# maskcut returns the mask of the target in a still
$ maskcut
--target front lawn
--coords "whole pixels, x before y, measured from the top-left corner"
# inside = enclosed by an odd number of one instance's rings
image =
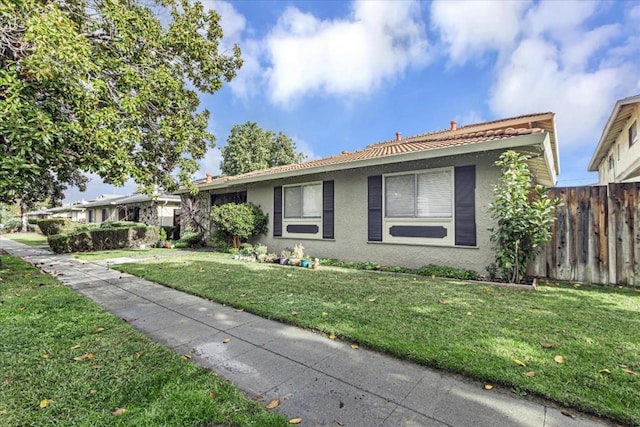
[[[490,383],[508,385],[516,393],[542,396],[568,406],[631,424],[640,424],[640,291],[571,284],[542,286],[535,292],[474,284],[453,280],[436,280],[420,276],[402,275],[322,267],[318,270],[237,261],[225,254],[200,253],[186,255],[176,259],[161,259],[121,265],[115,268],[194,294],[250,311],[265,317],[338,336],[342,339],[431,366],[460,373]]]
[[[131,249],[119,249],[90,252],[78,252],[70,254],[75,258],[81,260],[91,262],[126,257],[137,258],[141,258],[155,256],[172,256],[183,250],[179,249],[155,248],[146,248],[142,249],[138,248],[133,248]]]
[[[43,426],[66,425],[97,426],[218,426],[285,426],[287,421],[277,414],[267,412],[256,402],[250,400],[228,383],[205,369],[193,364],[150,340],[88,299],[79,295],[15,257],[2,255],[3,266],[0,270],[0,417],[0,426]]]
[[[33,232],[26,232],[22,233],[13,233],[3,234],[2,236],[8,239],[31,246],[48,246],[47,237],[41,234]]]

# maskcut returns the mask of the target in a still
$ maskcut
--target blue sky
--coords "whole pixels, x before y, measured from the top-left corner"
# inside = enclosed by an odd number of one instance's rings
[[[523,114],[552,111],[556,117],[561,162],[558,186],[586,185],[597,181],[596,174],[587,172],[587,166],[611,111],[617,99],[640,93],[640,3],[631,1],[458,1],[432,2],[367,0],[363,1],[205,1],[205,7],[217,9],[225,35],[221,48],[239,44],[245,62],[236,79],[214,95],[201,95],[202,106],[211,112],[210,129],[216,136],[216,148],[209,150],[195,179],[220,172],[220,151],[233,125],[255,120],[262,128],[287,134],[312,159],[364,148],[368,144],[394,138],[396,131],[408,136],[448,128],[450,120],[457,120],[459,126]],[[101,194],[128,194],[136,190],[132,182],[121,188],[111,187],[94,178],[85,194],[73,189],[67,192],[66,202],[94,198]]]

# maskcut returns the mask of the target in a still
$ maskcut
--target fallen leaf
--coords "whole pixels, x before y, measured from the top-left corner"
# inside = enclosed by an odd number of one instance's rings
[[[215,395],[216,396],[214,391],[210,391],[209,395],[211,399],[215,399]]]
[[[144,355],[144,353],[140,352],[136,352],[135,354],[135,358],[138,359]]]
[[[472,314],[472,312],[467,312],[466,314],[469,316],[473,315]]]
[[[295,316],[299,314],[298,313],[297,311],[291,311],[291,315]]]
[[[572,413],[566,410],[561,410],[562,415],[564,415],[571,418],[575,418],[575,414]]]
[[[118,408],[111,412],[112,417],[113,416],[119,416],[124,414],[127,410],[128,409],[122,408]]]
[[[611,373],[609,369],[602,369],[597,372],[601,373],[605,373],[609,374]]]
[[[104,331],[106,329],[103,327],[99,327],[95,329],[94,333],[99,333]]]
[[[493,389],[493,385],[489,384],[486,384],[482,387],[486,390],[491,390]]]
[[[556,355],[554,358],[554,360],[558,363],[563,363],[564,361],[564,360],[563,356],[559,355]]]
[[[334,340],[336,339],[336,335],[333,333],[332,333],[329,335],[329,339]]]
[[[280,402],[280,400],[279,398],[271,400],[266,406],[266,410],[267,408],[269,410],[274,409],[279,406]]]
[[[236,312],[242,312],[245,310],[243,309],[237,309]]]
[[[40,408],[45,408],[49,406],[53,401],[52,399],[42,399],[39,405]]]
[[[99,369],[100,367],[100,365],[93,365],[92,364],[91,369]]]
[[[554,345],[553,344],[541,342],[540,344],[542,348],[549,349],[554,347]]]
[[[336,423],[337,425],[342,427],[343,425],[344,427],[344,423],[337,421]]]
[[[444,304],[447,302],[444,300],[439,300],[439,304]]]
[[[264,396],[263,396],[259,395],[261,396],[257,396],[253,399],[256,401],[261,402],[265,400]]]
[[[574,284],[574,286],[573,284],[574,288],[579,288],[582,286],[579,284]]]
[[[183,354],[180,356],[184,359],[191,359],[192,356],[188,354]]]
[[[77,357],[73,358],[73,360],[79,361],[87,359],[91,359],[95,356],[94,353],[90,352]]]
[[[623,368],[622,370],[627,373],[631,375],[638,375],[638,373],[634,371],[629,369],[625,369]]]
[[[351,348],[353,349],[357,349],[360,347],[356,344],[351,344]]]
[[[517,359],[514,359],[513,362],[518,365],[524,367],[527,365],[523,362]]]
[[[25,306],[21,306],[23,307],[20,307],[16,310],[21,311],[27,310],[26,309],[27,307]]]
[[[69,348],[72,349],[77,349],[81,347],[81,345],[79,344],[77,344]]]
[[[524,372],[523,375],[528,377],[532,377],[535,376],[535,372],[534,371],[530,371],[528,372]]]
[[[133,322],[134,321],[138,319],[135,318],[122,318],[123,321],[127,323]]]
[[[289,424],[299,424],[303,422],[302,418],[294,418],[289,420]]]
[[[322,316],[326,316],[329,314],[326,312],[322,312]]]
[[[230,342],[231,340],[230,338],[226,338],[221,342],[225,343],[225,344]]]
[[[50,359],[50,354],[48,353],[46,353],[41,356],[45,359]]]
[[[376,301],[376,298],[372,298],[367,301],[372,302]]]

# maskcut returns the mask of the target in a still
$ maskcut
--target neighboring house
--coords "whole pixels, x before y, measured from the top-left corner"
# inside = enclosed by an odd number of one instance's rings
[[[487,205],[493,198],[493,189],[499,178],[499,169],[493,164],[502,152],[512,149],[532,155],[529,163],[537,182],[549,186],[555,185],[559,168],[554,113],[539,113],[456,128],[456,122],[451,122],[451,129],[405,138],[396,133],[396,139],[371,145],[362,150],[297,164],[276,167],[235,176],[205,179],[197,184],[200,190],[198,197],[202,218],[208,218],[211,205],[223,200],[250,201],[260,206],[269,215],[268,234],[259,237],[260,242],[276,253],[301,243],[311,257],[336,258],[347,261],[371,261],[386,265],[416,267],[432,263],[483,271],[494,260],[488,230],[493,225]],[[186,190],[180,190],[184,200],[190,197]]]
[[[64,205],[59,207],[41,210],[27,213],[30,218],[66,217],[78,222],[98,224],[107,221],[127,220],[154,225],[173,226],[177,223],[177,212],[180,207],[180,197],[175,195],[163,194],[154,199],[146,195],[136,193],[128,196],[104,195],[94,200]]]
[[[174,226],[175,222],[175,211],[180,208],[180,197],[174,195],[162,194],[155,198],[142,194],[135,194],[127,196],[122,196],[98,200],[86,203],[84,206],[86,210],[86,222],[91,223],[101,223],[107,221],[127,220],[137,222],[141,222],[152,225],[170,226]]]
[[[588,171],[598,171],[598,183],[602,185],[623,182],[640,181],[640,144],[638,140],[640,116],[640,94],[617,101],[607,122],[591,160],[589,164]]]

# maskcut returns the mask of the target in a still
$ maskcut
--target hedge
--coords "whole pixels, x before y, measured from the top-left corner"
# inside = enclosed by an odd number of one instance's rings
[[[155,226],[147,226],[143,224],[126,227],[112,227],[98,228],[85,231],[66,234],[59,234],[48,237],[48,244],[55,253],[63,253],[95,251],[130,248],[138,247],[142,245],[155,245],[159,240],[159,227]]]
[[[45,236],[49,236],[58,234],[68,232],[73,228],[73,224],[70,218],[51,218],[49,219],[41,219],[37,220],[37,224],[40,229]]]

